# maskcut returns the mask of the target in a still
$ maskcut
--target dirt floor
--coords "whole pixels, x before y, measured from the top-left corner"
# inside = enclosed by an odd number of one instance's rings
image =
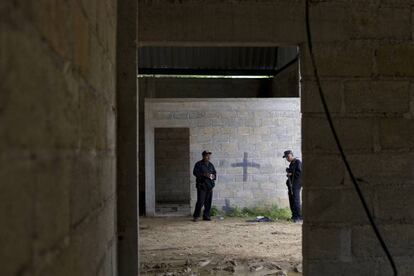
[[[302,275],[301,231],[302,225],[284,221],[272,222],[246,222],[246,219],[232,218],[216,218],[209,222],[205,221],[193,222],[187,217],[180,217],[176,218],[140,218],[140,228],[139,239],[140,245],[141,275],[287,275]]]

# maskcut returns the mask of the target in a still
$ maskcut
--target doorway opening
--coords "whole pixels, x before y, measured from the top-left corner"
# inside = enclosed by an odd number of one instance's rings
[[[146,218],[140,218],[141,274],[159,272],[160,263],[169,263],[168,273],[189,270],[202,274],[229,269],[239,275],[249,273],[257,268],[263,273],[275,273],[281,268],[291,275],[300,270],[302,259],[302,224],[290,222],[289,196],[286,181],[286,168],[289,164],[282,158],[284,151],[291,150],[301,160],[301,122],[298,47],[160,47],[147,46],[139,51],[140,129],[141,159],[140,186]],[[211,215],[213,222],[193,223],[190,216],[194,209],[197,198],[195,179],[191,173],[195,163],[201,159],[201,154],[205,149],[212,152],[211,160],[217,171],[216,185],[213,191],[212,208],[215,212]],[[254,222],[259,216],[267,216],[273,221],[268,223]],[[174,177],[178,171],[184,172],[178,183]],[[216,238],[199,240],[199,235]],[[188,216],[167,218],[181,213]],[[153,216],[164,216],[161,220]]]
[[[189,128],[155,128],[154,130],[155,190],[155,209],[156,215],[161,216],[188,215],[190,212],[190,191],[189,156],[190,138]]]

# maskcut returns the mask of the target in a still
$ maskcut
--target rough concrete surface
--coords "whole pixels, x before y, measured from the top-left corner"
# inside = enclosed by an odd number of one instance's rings
[[[278,222],[258,223],[247,222],[243,219],[231,218],[221,219],[217,217],[210,222],[201,221],[196,223],[192,222],[188,216],[184,218],[143,218],[140,222],[141,241],[140,239],[141,275],[190,275],[223,275],[285,275],[298,276],[303,274],[297,272],[300,267],[302,259],[301,252],[301,225],[282,221]]]

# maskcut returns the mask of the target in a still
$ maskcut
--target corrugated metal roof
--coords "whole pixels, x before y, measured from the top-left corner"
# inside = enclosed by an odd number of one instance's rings
[[[138,51],[139,56],[138,61],[140,71],[157,70],[160,72],[170,72],[180,70],[183,72],[212,71],[220,71],[227,72],[237,71],[242,72],[247,71],[252,72],[256,71],[259,73],[263,71],[269,72],[274,71],[283,66],[280,61],[289,61],[297,55],[297,51],[296,47],[287,47],[283,48],[271,47],[141,47]]]

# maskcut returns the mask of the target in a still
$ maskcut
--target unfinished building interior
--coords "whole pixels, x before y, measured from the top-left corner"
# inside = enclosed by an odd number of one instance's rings
[[[398,275],[413,275],[414,263],[414,152],[414,85],[413,0],[322,1],[312,0],[111,0],[37,1],[5,0],[0,3],[0,222],[0,275],[80,276],[103,275],[139,275],[143,265],[158,259],[157,255],[139,255],[139,246],[157,239],[167,244],[162,232],[152,232],[150,216],[162,213],[171,204],[183,206],[183,212],[190,214],[194,204],[194,178],[190,174],[194,161],[204,148],[213,151],[213,162],[219,161],[216,201],[218,208],[249,203],[264,194],[282,206],[285,196],[270,184],[278,182],[282,151],[274,150],[279,161],[268,155],[273,139],[290,139],[291,144],[284,144],[300,154],[303,164],[303,224],[293,235],[302,239],[298,256],[303,263],[303,275]],[[188,58],[184,53],[196,53],[206,48],[229,53],[203,61],[215,65],[219,62],[232,65],[255,60],[249,53],[294,47],[299,57],[286,68],[274,65],[270,71],[263,64],[274,61],[265,55],[256,63],[244,68],[207,67],[204,75],[250,74],[259,67],[269,79],[154,78],[163,70],[177,69],[176,75],[186,75],[195,67],[173,68],[183,60],[197,63],[198,58]],[[282,137],[264,133],[271,139],[249,146],[249,141],[233,142],[232,133],[215,133],[214,120],[218,129],[226,129],[225,124],[230,121],[237,130],[234,137],[251,136],[260,131],[255,117],[275,115],[286,115],[296,109],[300,129]],[[219,248],[221,256],[234,253],[219,244],[237,240],[235,225],[224,218],[224,232],[217,231],[219,221],[191,223],[181,218],[156,218],[165,223],[167,234],[169,221],[178,230],[170,235],[178,240],[189,228],[195,236],[208,229],[211,248]],[[191,182],[176,195],[166,186],[172,179],[160,173],[174,161],[181,182]],[[279,249],[272,239],[286,230],[282,224],[255,224],[259,234],[269,235],[270,251]],[[264,270],[211,271],[223,275],[263,275]],[[234,248],[248,248],[252,244],[264,241],[245,232],[247,244],[235,243]],[[225,104],[238,105],[234,114],[222,115],[217,107],[230,108]],[[159,60],[139,60],[158,56],[167,66],[157,67]],[[173,143],[185,155],[175,155],[170,150]],[[191,267],[177,275],[190,275],[197,272]],[[328,117],[320,96],[320,89],[325,97]],[[380,243],[372,226],[376,226],[384,244]],[[234,123],[239,115],[248,126]],[[177,59],[167,61],[155,51]],[[365,205],[361,202],[355,182],[365,200]],[[160,265],[161,272],[169,273],[169,267]],[[241,107],[258,107],[245,113]],[[188,249],[193,245],[184,238],[183,243]],[[338,134],[335,141],[330,122]],[[219,242],[214,240],[215,235],[224,235]],[[239,52],[234,60],[224,60]],[[271,112],[262,108],[273,105]],[[336,146],[338,139],[343,151]],[[256,189],[243,188],[258,185]]]

